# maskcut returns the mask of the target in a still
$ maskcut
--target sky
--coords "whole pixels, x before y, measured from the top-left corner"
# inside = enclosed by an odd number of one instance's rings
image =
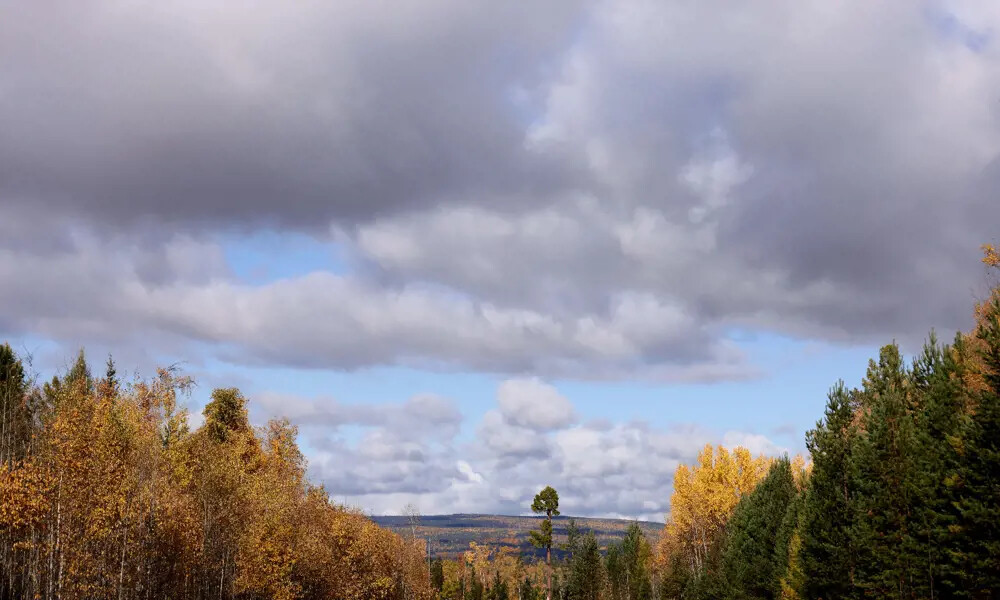
[[[283,415],[297,425],[312,479],[325,485],[335,499],[374,514],[399,514],[407,503],[424,513],[526,513],[535,491],[554,485],[566,514],[663,520],[674,470],[708,444],[742,445],[768,455],[805,452],[804,434],[821,416],[827,391],[838,379],[857,386],[878,346],[895,341],[912,353],[933,329],[946,338],[967,327],[985,280],[978,247],[1000,237],[1000,4],[993,1],[623,0],[475,3],[462,0],[295,2],[265,0],[246,7],[219,0],[0,2],[0,332],[43,379],[64,371],[83,346],[98,373],[110,351],[122,373],[148,378],[157,366],[177,365],[199,383],[186,402],[196,425],[213,388],[236,386],[246,395],[255,424]]]

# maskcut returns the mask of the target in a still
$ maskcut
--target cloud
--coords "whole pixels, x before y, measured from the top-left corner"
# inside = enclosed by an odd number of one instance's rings
[[[499,407],[505,421],[512,424],[539,431],[563,428],[575,422],[576,416],[569,400],[558,392],[555,387],[544,383],[536,378],[529,379],[515,379],[504,381],[500,386],[497,393]]]
[[[641,0],[557,1],[526,10],[517,3],[481,10],[453,0],[401,4],[376,12],[364,3],[260,2],[254,11],[235,11],[223,2],[181,2],[159,7],[107,0],[82,5],[34,3],[0,22],[3,93],[0,115],[0,334],[44,336],[72,346],[111,342],[239,363],[353,370],[376,365],[498,373],[513,377],[719,381],[760,376],[761,370],[730,337],[738,329],[847,344],[918,343],[932,326],[943,332],[969,326],[970,289],[981,279],[977,250],[1000,217],[1000,47],[989,33],[1000,27],[1000,16],[990,2],[809,2],[773,0],[735,8],[714,0],[696,3]],[[343,252],[348,267],[251,285],[233,275],[223,240],[262,233],[308,235]],[[64,33],[54,45],[38,36],[54,29]]]
[[[622,517],[661,520],[668,507],[674,470],[680,463],[691,463],[705,443],[743,444],[753,451],[776,455],[785,450],[756,433],[730,431],[722,435],[701,427],[681,424],[659,429],[641,422],[580,423],[565,421],[557,428],[531,429],[508,420],[501,405],[507,381],[498,385],[498,409],[486,412],[471,438],[458,436],[430,413],[406,410],[426,400],[367,405],[339,403],[326,399],[309,399],[263,395],[250,400],[271,410],[283,407],[291,420],[301,426],[312,476],[323,483],[336,499],[375,513],[397,514],[406,503],[413,503],[426,513],[472,512],[525,513],[534,494],[547,484],[557,487],[565,514]],[[317,413],[336,417],[318,420]],[[450,402],[434,400],[442,406],[451,406]],[[553,387],[544,393],[559,394]],[[450,415],[444,421],[454,423]]]

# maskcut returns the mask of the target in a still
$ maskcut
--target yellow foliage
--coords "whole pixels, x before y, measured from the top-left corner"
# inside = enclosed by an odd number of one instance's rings
[[[982,248],[984,255],[981,261],[988,266],[993,267],[1000,267],[1000,254],[992,244],[983,244]]]
[[[310,486],[305,478],[305,462],[295,442],[296,430],[285,421],[273,421],[260,431],[238,426],[221,441],[202,430],[189,432],[185,412],[176,410],[176,394],[191,383],[162,370],[157,379],[121,389],[79,381],[52,387],[51,405],[42,415],[34,452],[26,461],[0,465],[0,556],[21,597],[76,599],[161,597],[266,598],[289,600],[297,598],[396,599],[428,600],[431,594],[423,547],[381,528],[362,515],[332,505],[324,489]]]
[[[698,455],[694,468],[683,465],[678,466],[674,478],[674,490],[670,503],[671,508],[664,531],[658,545],[657,564],[663,568],[675,554],[680,554],[692,570],[700,570],[707,559],[712,546],[721,533],[740,498],[751,491],[766,473],[771,460],[762,456],[754,457],[746,448],[738,447],[732,452],[721,446],[706,445]]]

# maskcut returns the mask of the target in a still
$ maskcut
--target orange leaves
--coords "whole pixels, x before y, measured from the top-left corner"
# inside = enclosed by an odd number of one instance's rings
[[[22,462],[14,466],[0,465],[0,530],[11,532],[38,525],[49,511],[50,493],[53,487],[51,479],[45,471],[31,462]]]
[[[184,597],[293,599],[297,598],[396,599],[429,600],[431,593],[422,542],[408,542],[359,514],[333,506],[324,490],[307,484],[304,459],[296,443],[296,429],[286,421],[273,421],[259,430],[245,424],[246,407],[237,389],[215,394],[214,431],[207,427],[189,433],[185,411],[177,409],[177,393],[189,388],[191,381],[162,370],[156,379],[127,386],[90,385],[86,378],[50,384],[32,455],[26,460],[0,466],[0,559],[17,582],[17,597],[107,598]]]

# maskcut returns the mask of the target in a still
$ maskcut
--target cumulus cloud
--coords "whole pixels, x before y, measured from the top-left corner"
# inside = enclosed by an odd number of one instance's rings
[[[500,412],[508,423],[539,431],[562,428],[572,424],[576,419],[572,405],[566,397],[560,394],[556,388],[535,378],[530,379],[515,379],[504,381],[500,386],[497,393]]]
[[[397,514],[406,503],[413,503],[424,513],[489,512],[518,515],[527,511],[531,497],[547,484],[557,488],[566,514],[622,517],[661,520],[670,500],[673,472],[680,463],[691,463],[705,443],[743,445],[755,453],[776,455],[785,451],[760,434],[732,431],[721,434],[691,424],[657,428],[641,422],[577,422],[563,419],[558,426],[533,429],[509,420],[501,403],[510,381],[499,384],[496,409],[486,412],[471,438],[455,435],[455,431],[442,425],[441,412],[446,423],[456,423],[451,403],[435,396],[419,396],[401,403],[363,405],[265,394],[250,401],[265,407],[264,413],[280,408],[300,426],[310,460],[311,473],[339,500],[375,513]],[[430,397],[438,408],[426,412],[407,409],[425,405]],[[558,390],[534,381],[533,386],[546,387],[545,394],[558,394]]]

